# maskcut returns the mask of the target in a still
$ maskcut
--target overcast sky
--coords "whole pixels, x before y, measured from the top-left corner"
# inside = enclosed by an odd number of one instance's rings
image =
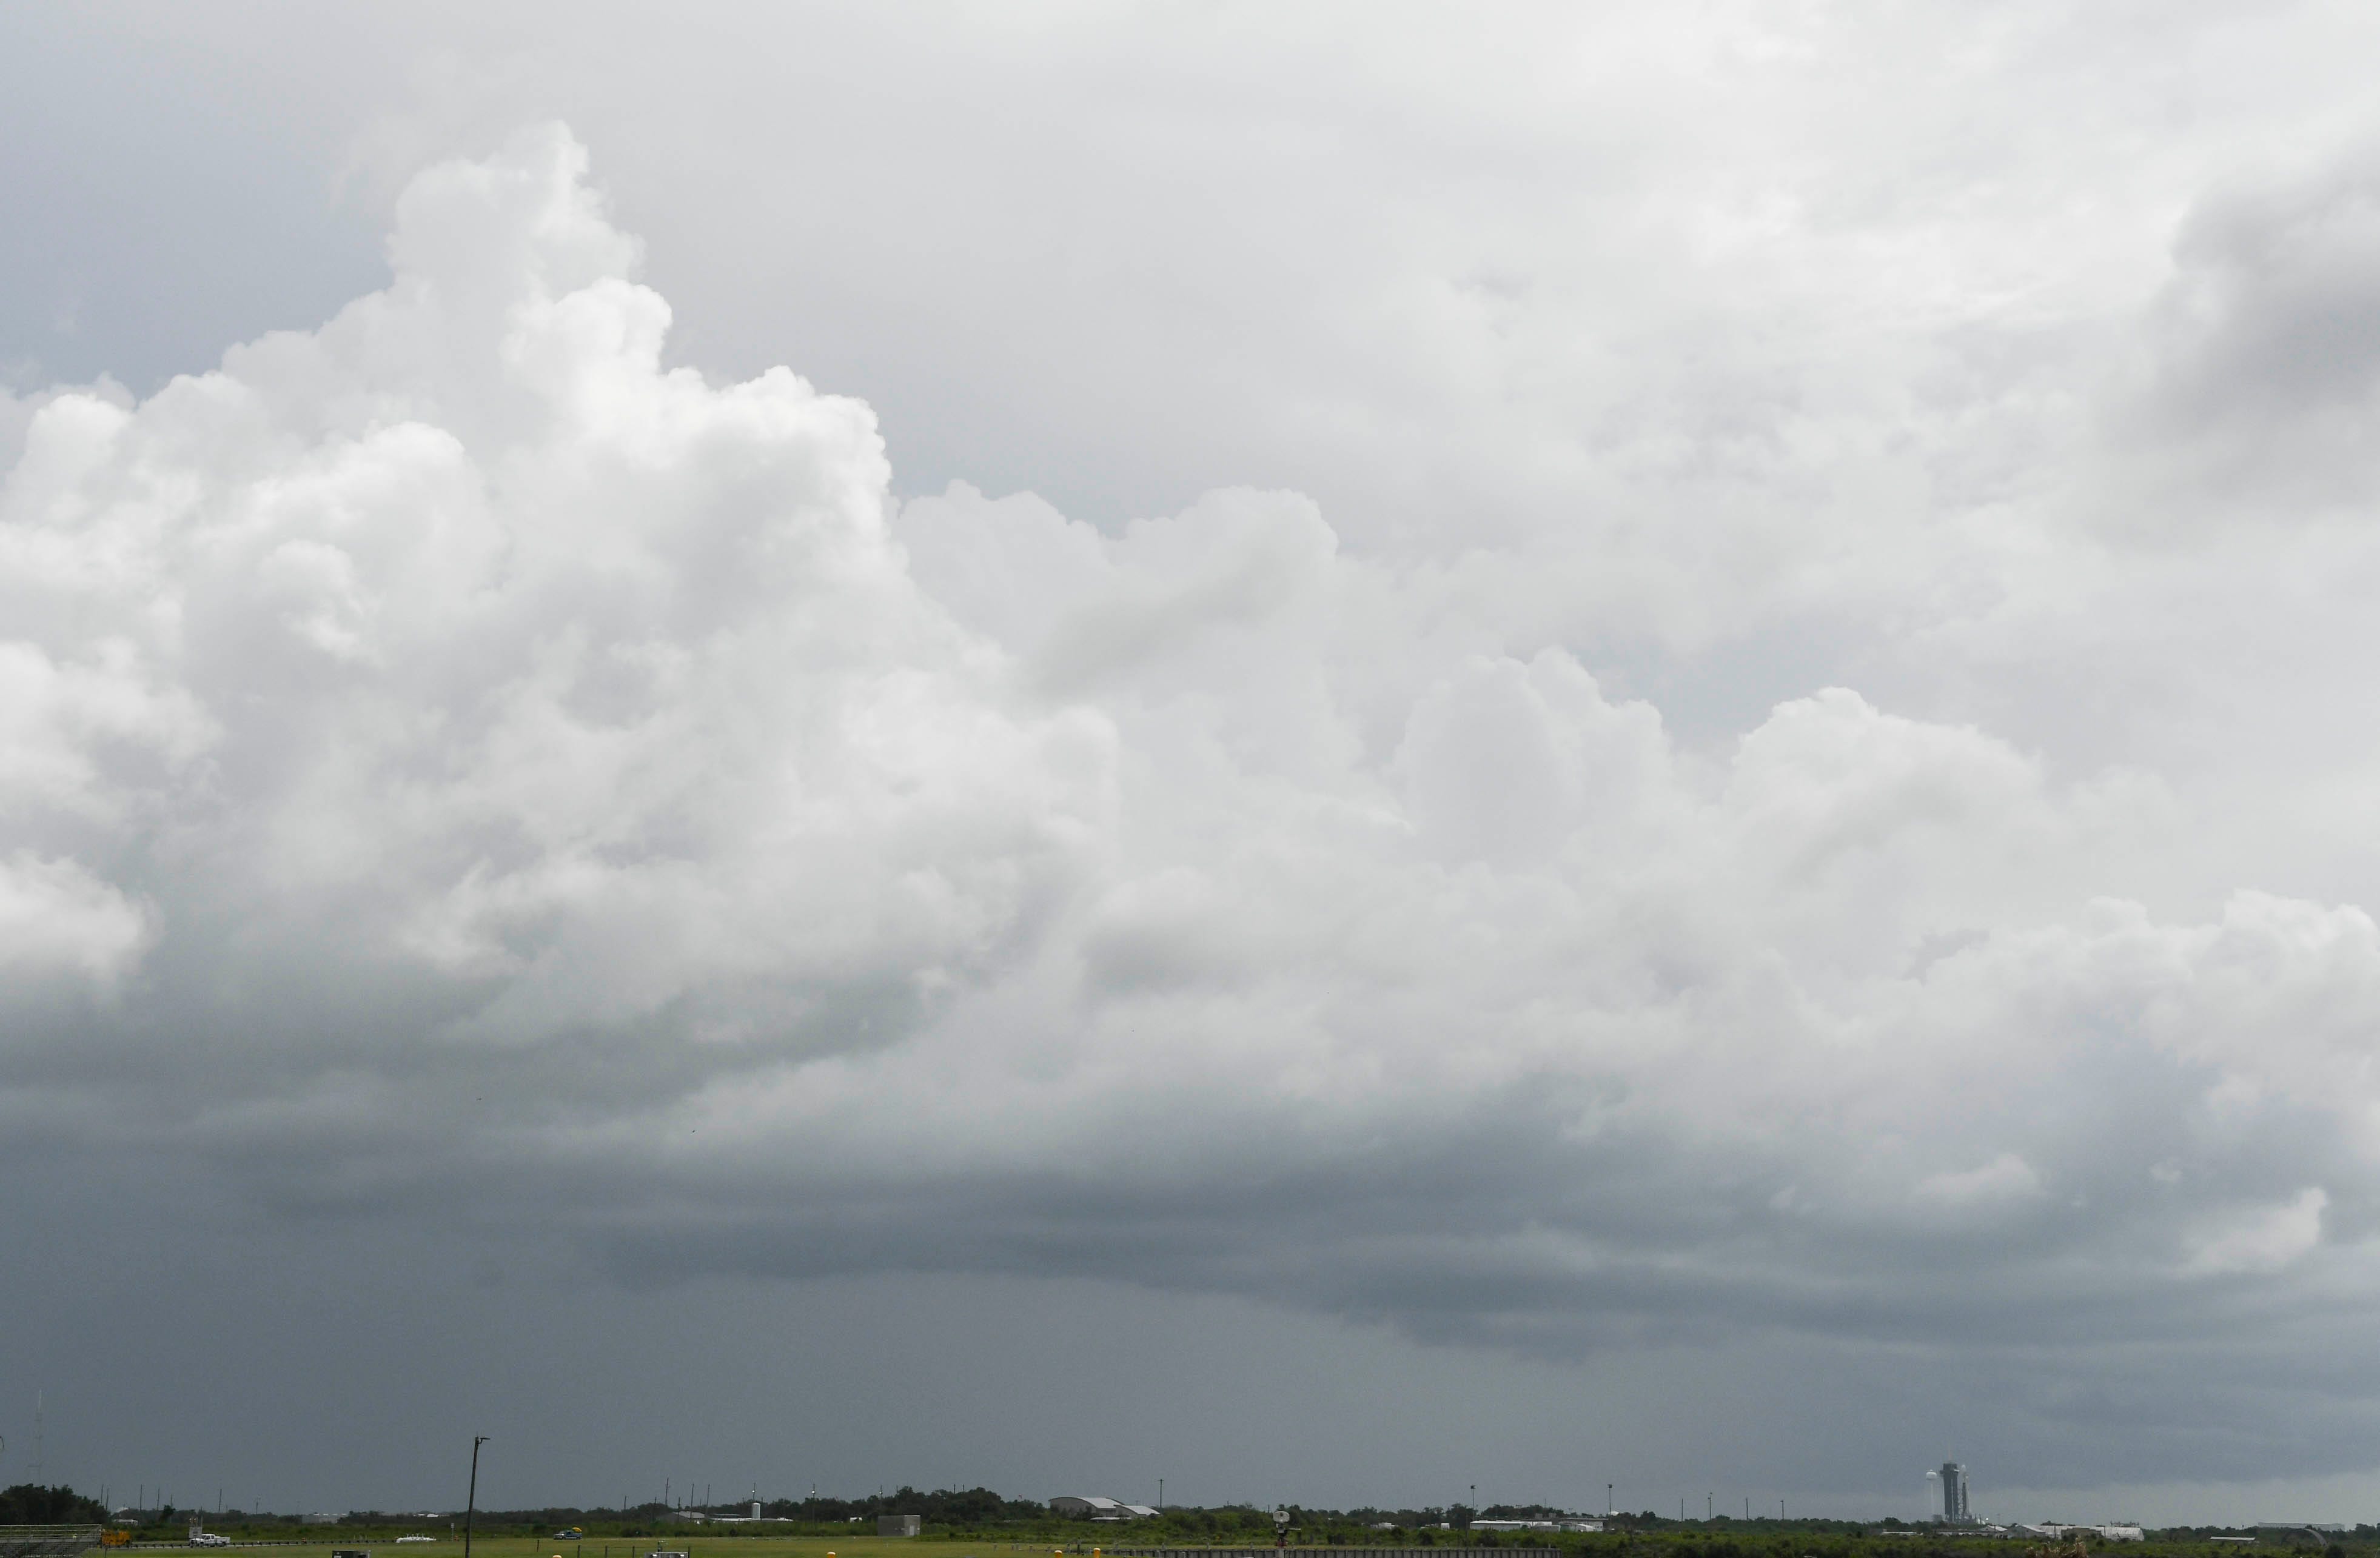
[[[2380,10],[2346,3],[945,6],[156,4],[0,9],[0,1479],[48,1479],[279,1507],[454,1507],[475,1431],[494,1504],[986,1482],[1011,1493],[1420,1504],[1481,1499],[1915,1516],[1945,1455],[1971,1465],[1978,1512],[2012,1516],[2380,1519]]]

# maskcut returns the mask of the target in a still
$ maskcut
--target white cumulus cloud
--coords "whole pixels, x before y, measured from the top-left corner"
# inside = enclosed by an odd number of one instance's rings
[[[2002,731],[1912,716],[1852,685],[1814,685],[1724,743],[1682,741],[1649,696],[1560,632],[1524,548],[1449,562],[1344,544],[1333,517],[1294,492],[1233,489],[1113,528],[962,484],[901,503],[873,414],[778,368],[736,383],[664,363],[670,316],[559,127],[421,173],[398,203],[389,284],[315,330],[266,335],[137,404],[103,390],[28,399],[0,509],[0,976],[12,995],[68,972],[109,998],[34,1005],[31,1027],[143,1063],[155,1144],[272,1205],[432,1206],[477,1165],[489,1225],[560,1226],[593,1258],[796,1274],[898,1266],[1075,1272],[1244,1291],[1446,1336],[1565,1353],[1634,1333],[1755,1326],[2027,1347],[2124,1335],[2140,1305],[2176,1348],[2221,1344],[2203,1275],[2346,1272],[2380,1220],[2374,1146],[2380,944],[2363,910],[2204,871],[2181,892],[2144,866],[2192,847],[2206,797],[2136,766],[2058,759]],[[2066,609],[2015,587],[1981,614],[1953,591],[1912,634],[1975,666]],[[2261,351],[2233,287],[2187,360]],[[2234,268],[2250,214],[2204,218],[2189,252]],[[2307,261],[2299,293],[2331,296],[2334,270]]]

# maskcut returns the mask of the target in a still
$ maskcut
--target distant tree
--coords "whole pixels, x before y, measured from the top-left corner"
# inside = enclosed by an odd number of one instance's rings
[[[47,1487],[26,1482],[0,1492],[0,1524],[85,1524],[104,1522],[107,1513],[98,1501],[84,1496],[65,1486]]]

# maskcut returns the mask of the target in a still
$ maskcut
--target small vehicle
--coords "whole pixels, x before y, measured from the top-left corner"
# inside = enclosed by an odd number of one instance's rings
[[[194,1547],[209,1548],[228,1547],[232,1545],[229,1537],[216,1533],[200,1531],[189,1534],[188,1544]]]
[[[687,1553],[681,1550],[659,1550],[649,1554],[647,1558],[688,1558]]]
[[[586,1535],[581,1528],[571,1528],[555,1532],[552,1539],[556,1540],[583,1540]]]
[[[414,1543],[425,1543],[433,1541],[437,1539],[426,1534],[409,1534],[400,1536],[395,1539],[398,1544]]]

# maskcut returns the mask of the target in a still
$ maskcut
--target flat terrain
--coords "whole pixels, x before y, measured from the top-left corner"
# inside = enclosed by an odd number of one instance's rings
[[[593,1537],[577,1542],[516,1537],[474,1537],[472,1558],[645,1558],[653,1552],[686,1552],[689,1558],[989,1558],[999,1555],[1049,1554],[1062,1550],[1059,1540],[892,1539],[856,1535],[846,1538],[789,1537],[725,1537],[695,1532],[645,1538]],[[396,1544],[391,1538],[340,1537],[258,1549],[274,1558],[328,1558],[334,1550],[362,1550],[378,1558],[461,1558],[463,1540],[440,1534],[434,1542]],[[1087,1553],[1105,1544],[1104,1540],[1064,1543],[1063,1552]],[[194,1558],[204,1558],[209,1550],[188,1549]],[[235,1537],[234,1553],[247,1547]],[[91,1558],[107,1558],[103,1551]]]

